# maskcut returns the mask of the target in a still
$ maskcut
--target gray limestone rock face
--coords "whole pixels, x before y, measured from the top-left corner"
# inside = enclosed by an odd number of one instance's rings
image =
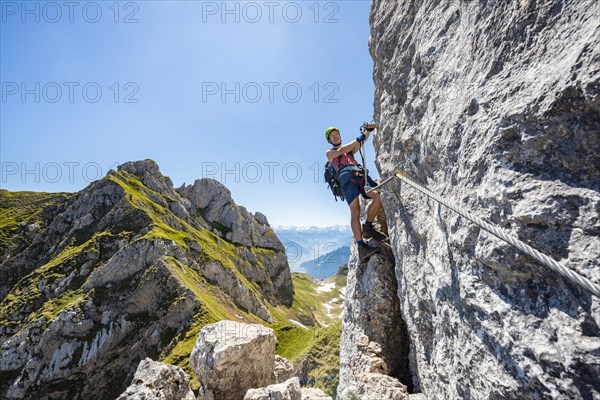
[[[600,281],[600,119],[600,6],[596,0],[569,1],[547,0],[460,2],[376,0],[372,1],[370,49],[374,61],[375,117],[380,129],[373,135],[379,173],[386,178],[397,165],[431,190],[496,225],[599,285]],[[396,264],[397,295],[410,338],[410,362],[415,388],[429,399],[514,399],[531,398],[600,399],[600,299],[397,180],[389,184],[383,197]]]
[[[244,207],[236,205],[231,196],[231,192],[221,183],[212,179],[206,178],[195,181],[193,185],[189,185],[178,189],[179,193],[191,201],[188,212],[194,215],[200,215],[210,222],[218,224],[228,240],[242,245],[276,249],[283,252],[284,248],[269,225],[266,217],[262,213],[258,212],[251,214]]]
[[[231,296],[238,305],[250,311],[267,322],[271,323],[272,319],[268,310],[246,286],[236,277],[235,272],[222,266],[222,265],[214,261],[210,261],[204,265],[202,273],[206,278],[224,288]]]
[[[268,222],[268,221],[267,217],[263,214],[259,212],[255,212],[254,215],[254,217],[260,224],[270,226]]]
[[[231,192],[222,184],[215,180],[206,178],[195,181],[193,185],[183,186],[176,191],[188,201],[181,205],[186,207],[186,211],[191,217],[204,219],[213,226],[214,232],[232,243],[244,246],[248,248],[258,248],[274,250],[274,254],[270,255],[263,265],[269,276],[262,277],[263,288],[271,297],[273,305],[282,304],[291,306],[293,298],[293,288],[291,274],[285,253],[285,248],[269,225],[266,217],[260,211],[252,214],[243,207],[236,204],[231,196]],[[261,270],[255,267],[257,258],[253,253],[248,258],[244,257],[243,260],[250,261],[251,267],[247,268],[240,266],[250,274],[260,274]],[[240,255],[247,255],[248,251],[241,250]]]
[[[150,353],[156,354],[161,347],[160,339],[186,325],[199,310],[200,304],[189,291],[172,278],[169,265],[161,259],[151,264],[152,272],[143,275],[142,283],[129,286],[115,295],[107,288],[102,289],[105,297],[101,304],[95,304],[91,297],[84,297],[68,306],[53,319],[39,318],[23,324],[19,333],[12,336],[3,331],[0,346],[0,373],[5,377],[13,376],[13,381],[6,379],[2,381],[5,387],[1,398],[12,399],[44,398],[50,394],[55,398],[83,399],[104,398],[116,398],[129,383],[128,376],[130,369],[132,375],[141,358]],[[145,324],[134,318],[139,315],[145,316]],[[83,375],[81,382],[76,379]],[[78,382],[69,385],[65,382]]]
[[[302,395],[299,380],[296,376],[284,382],[267,386],[267,387],[255,389],[249,389],[245,395],[244,400],[302,400]]]
[[[344,308],[342,319],[342,334],[340,348],[340,382],[338,388],[339,399],[378,399],[382,400],[403,399],[408,395],[407,388],[399,379],[411,386],[411,377],[408,368],[408,337],[405,324],[401,317],[400,303],[397,297],[397,286],[394,269],[395,265],[393,257],[385,254],[383,248],[381,253],[370,257],[368,261],[361,264],[358,259],[356,245],[353,245],[350,262]],[[372,240],[369,244],[383,246]]]
[[[166,243],[161,239],[154,241],[138,241],[129,246],[124,247],[118,251],[102,266],[94,271],[85,285],[85,290],[90,290],[94,288],[106,286],[108,284],[118,282],[131,277],[140,271],[146,268],[162,255],[168,256],[173,255],[177,246],[172,242]]]
[[[223,321],[202,327],[190,357],[190,362],[196,373],[201,384],[201,395],[203,399],[218,400],[242,400],[248,389],[266,387],[271,383],[274,366],[276,339],[272,329],[256,324],[248,324],[231,321]]]
[[[135,373],[132,383],[117,399],[118,400],[195,400],[195,397],[189,385],[189,378],[182,369],[176,366],[169,365],[146,358],[141,361]]]

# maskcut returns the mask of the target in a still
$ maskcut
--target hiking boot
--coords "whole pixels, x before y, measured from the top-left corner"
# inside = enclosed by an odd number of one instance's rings
[[[362,263],[368,260],[371,255],[375,254],[380,252],[380,248],[372,246],[365,244],[358,244],[358,248],[359,258],[360,262]]]
[[[373,225],[368,226],[364,224],[362,226],[362,237],[365,239],[373,239],[379,241],[383,241],[388,239],[388,237],[374,228]]]

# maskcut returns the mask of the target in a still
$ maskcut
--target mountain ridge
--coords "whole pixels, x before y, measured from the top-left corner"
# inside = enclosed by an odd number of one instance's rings
[[[251,214],[233,202],[229,190],[214,180],[198,180],[192,185],[174,189],[169,178],[162,175],[152,160],[125,163],[76,194],[43,194],[0,192],[0,226],[5,239],[0,258],[0,373],[0,394],[9,399],[50,396],[77,399],[114,398],[123,390],[140,360],[148,356],[178,365],[195,378],[189,366],[189,351],[201,326],[225,319],[267,324],[290,324],[290,319],[301,320],[306,324],[316,324],[311,312],[302,302],[293,305],[294,289],[283,246],[261,213]]]

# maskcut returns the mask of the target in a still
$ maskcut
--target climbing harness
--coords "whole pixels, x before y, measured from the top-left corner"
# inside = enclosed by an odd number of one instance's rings
[[[418,183],[397,165],[393,169],[394,173],[378,185],[378,188],[397,178],[405,182],[414,188],[443,205],[454,211],[500,239],[508,243],[537,260],[544,265],[552,269],[563,276],[591,292],[595,296],[600,298],[600,286],[582,276],[528,245],[517,238],[508,234],[499,228],[475,216],[466,210],[447,201],[438,195]],[[366,193],[373,190],[369,189]]]

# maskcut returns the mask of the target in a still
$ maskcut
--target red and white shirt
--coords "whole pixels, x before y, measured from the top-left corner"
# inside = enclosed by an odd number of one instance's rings
[[[338,170],[339,170],[341,164],[342,167],[347,166],[357,166],[358,164],[353,155],[351,152],[349,152],[333,159],[333,163],[337,171]]]

